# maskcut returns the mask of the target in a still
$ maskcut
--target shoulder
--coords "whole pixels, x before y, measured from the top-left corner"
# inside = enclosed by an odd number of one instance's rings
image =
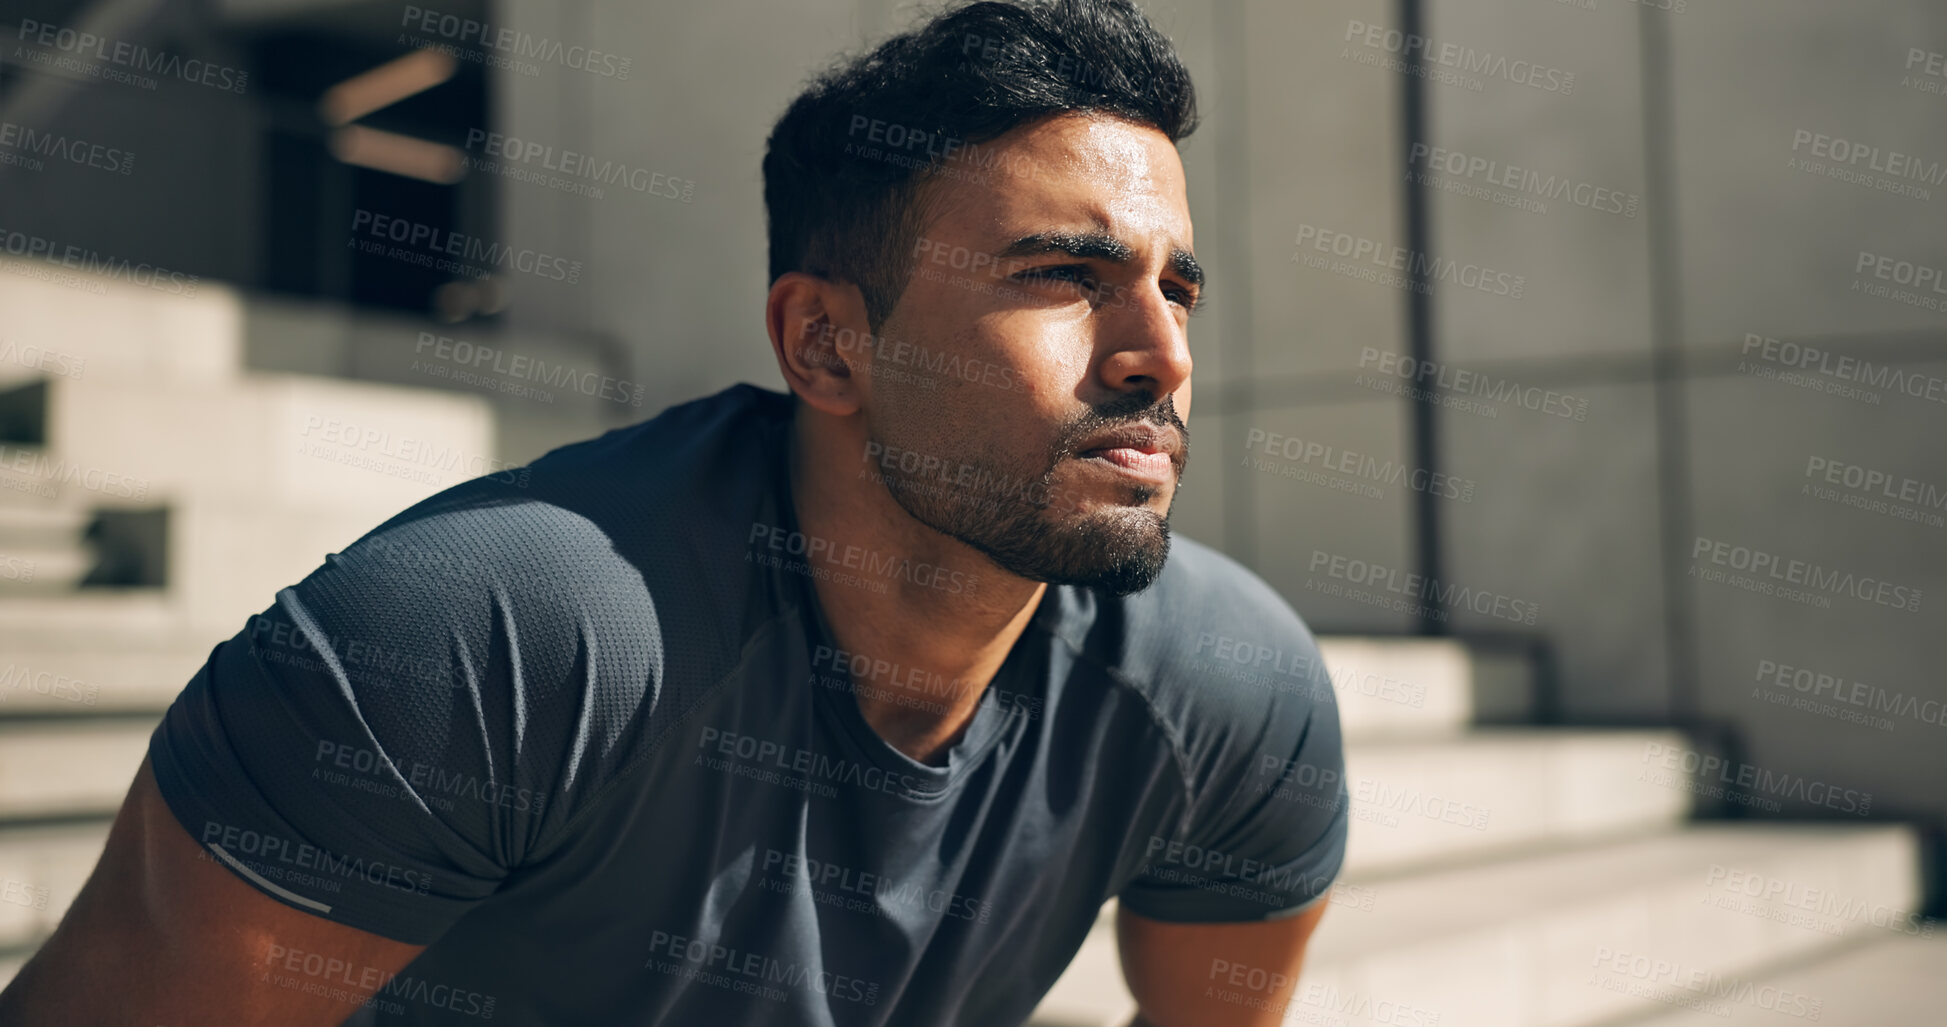
[[[1144,839],[1143,871],[1118,894],[1130,909],[1154,919],[1204,923],[1259,920],[1290,915],[1321,896],[1339,872],[1348,829],[1342,744],[1333,692],[1311,632],[1296,611],[1258,575],[1221,553],[1179,535],[1159,579],[1143,593],[1110,601],[1096,627],[1120,620],[1122,628],[1096,634],[1116,640],[1119,679],[1145,696],[1175,748],[1187,798],[1180,820]]]
[[[528,465],[453,486],[397,514],[327,560],[298,589],[352,617],[463,638],[482,638],[491,629],[522,627],[529,640],[557,647],[603,640],[640,658],[660,655],[663,628],[692,613],[726,608],[701,593],[734,591],[742,582],[729,567],[744,539],[734,522],[750,520],[769,500],[770,427],[779,419],[781,394],[741,385],[669,409],[651,419],[553,450]]]
[[[254,621],[251,642],[261,664],[310,704],[344,703],[386,756],[401,767],[428,767],[479,777],[545,797],[551,814],[565,795],[584,795],[633,760],[643,724],[656,708],[662,659],[662,634],[647,587],[615,553],[599,526],[568,508],[486,486],[461,487],[414,516],[397,518],[330,557],[302,581],[278,592],[276,604]],[[462,805],[455,828],[481,840],[500,828],[487,812]],[[519,845],[489,851],[521,852]]]
[[[1312,632],[1288,602],[1255,573],[1222,552],[1177,534],[1164,568],[1150,588],[1126,597],[1096,597],[1098,608],[1087,641],[1116,681],[1142,695],[1199,778],[1260,752],[1290,752],[1315,728],[1336,737],[1338,715],[1331,685]]]
[[[743,576],[733,509],[757,510],[763,501],[767,450],[760,429],[776,418],[775,394],[740,386],[669,409],[652,419],[557,449],[522,468],[460,484],[414,505],[360,538],[280,596],[270,615],[334,650],[353,695],[377,715],[404,719],[398,733],[442,735],[453,726],[420,724],[425,718],[504,722],[512,738],[543,765],[565,751],[578,772],[601,779],[637,756],[670,692],[692,695],[732,662],[744,629]],[[410,673],[382,673],[381,663]]]
[[[1172,539],[1170,555],[1156,581],[1144,592],[1104,602],[1118,609],[1125,626],[1114,653],[1118,673],[1164,708],[1208,715],[1227,708],[1246,716],[1261,714],[1280,694],[1311,702],[1331,702],[1331,691],[1314,637],[1299,613],[1258,575],[1229,556],[1180,534]]]
[[[706,396],[669,407],[655,417],[552,450],[531,464],[536,473],[581,471],[624,464],[652,466],[673,473],[708,473],[736,460],[756,460],[764,443],[764,430],[786,422],[792,414],[793,396],[741,382]],[[758,468],[745,462],[740,469],[754,473]]]

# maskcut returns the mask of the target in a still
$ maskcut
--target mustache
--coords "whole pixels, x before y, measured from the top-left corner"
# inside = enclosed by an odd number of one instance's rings
[[[1146,424],[1175,431],[1181,443],[1180,459],[1187,460],[1190,442],[1189,430],[1174,408],[1172,395],[1164,396],[1159,403],[1150,392],[1140,391],[1120,396],[1108,403],[1097,406],[1064,428],[1051,455],[1050,467],[1064,459],[1075,456],[1080,442],[1101,432],[1129,426]]]

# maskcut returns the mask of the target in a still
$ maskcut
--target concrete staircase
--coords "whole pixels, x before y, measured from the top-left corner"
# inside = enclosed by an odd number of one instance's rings
[[[0,260],[0,308],[9,313],[0,337],[0,982],[6,981],[49,933],[89,874],[158,718],[217,643],[235,633],[282,588],[394,512],[459,480],[499,470],[493,409],[485,396],[244,368],[248,326],[257,313],[235,292],[203,283],[194,296],[170,295],[114,281],[40,279],[32,267]],[[410,351],[412,334],[393,328],[392,333]]]
[[[1947,1000],[1947,934],[1931,932],[1922,937],[1902,936],[1864,939],[1837,952],[1823,952],[1804,962],[1784,965],[1754,982],[1761,998],[1734,1002],[1686,993],[1684,1008],[1640,1022],[1650,1027],[1697,1027],[1707,1024],[1735,1027],[1780,1023],[1778,1009],[1787,1009],[1786,1015],[1811,1019],[1797,1010],[1817,1012],[1820,1022],[1844,1025],[1912,1025],[1939,1023]]]
[[[1658,777],[1659,754],[1699,744],[1671,730],[1582,730],[1482,726],[1532,720],[1534,685],[1504,653],[1453,640],[1329,638],[1319,640],[1340,701],[1353,808],[1346,865],[1284,1016],[1285,1023],[1408,1027],[1587,1027],[1629,1024],[1778,1023],[1780,1014],[1829,1024],[1936,1023],[1946,989],[1934,925],[1913,915],[1922,903],[1918,835],[1907,827],[1695,821],[1684,775]],[[1034,1027],[1120,1027],[1134,1011],[1116,957],[1110,902],[1080,954],[1036,1012]],[[1264,994],[1221,968],[1211,976],[1209,1002],[1261,1007]]]

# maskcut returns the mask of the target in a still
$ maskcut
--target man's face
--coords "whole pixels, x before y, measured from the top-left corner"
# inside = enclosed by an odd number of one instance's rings
[[[1182,164],[1163,133],[1117,119],[1064,115],[1026,126],[956,155],[925,195],[929,223],[916,248],[913,276],[881,330],[865,388],[871,471],[914,518],[988,555],[1000,568],[1031,580],[1098,587],[1120,596],[1146,588],[1159,573],[1170,546],[1167,520],[1187,459],[1190,360],[1185,329],[1203,277],[1194,260]]]

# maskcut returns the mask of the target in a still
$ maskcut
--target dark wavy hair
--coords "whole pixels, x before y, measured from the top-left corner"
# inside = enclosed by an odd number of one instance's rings
[[[844,58],[814,79],[781,116],[770,134],[762,165],[769,237],[769,281],[796,270],[858,285],[874,333],[890,314],[913,271],[913,249],[927,221],[919,203],[923,186],[963,155],[1021,125],[1064,112],[1106,114],[1158,129],[1174,143],[1194,132],[1198,119],[1193,84],[1169,40],[1158,32],[1131,0],[1032,0],[1025,2],[980,2],[950,7],[915,29],[894,36],[862,56]]]

